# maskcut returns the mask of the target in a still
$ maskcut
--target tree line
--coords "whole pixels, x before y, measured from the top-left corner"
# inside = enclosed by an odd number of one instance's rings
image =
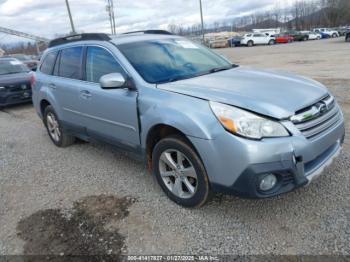
[[[228,31],[247,31],[253,28],[271,27],[288,29],[303,30],[309,30],[318,27],[329,27],[350,26],[350,0],[296,0],[292,6],[285,6],[285,1],[279,0],[271,10],[253,13],[249,15],[228,19],[223,18],[211,24],[205,24],[204,29],[205,33],[211,32]],[[181,35],[201,35],[201,25],[199,24],[188,26],[176,24],[172,24],[167,28],[170,32]]]

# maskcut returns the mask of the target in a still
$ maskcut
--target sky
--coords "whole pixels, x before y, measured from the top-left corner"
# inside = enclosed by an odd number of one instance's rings
[[[199,6],[199,0],[114,0],[117,29],[117,33],[122,33],[128,31],[148,29],[167,29],[169,24],[181,24],[185,26],[200,23]],[[0,26],[52,39],[57,35],[65,34],[70,32],[70,25],[65,4],[65,0],[0,0]],[[285,7],[289,5],[295,0],[202,0],[204,20],[206,24],[211,24],[216,21],[223,19],[227,19],[245,15],[257,11],[261,11],[273,8],[276,5]],[[103,32],[110,33],[110,27],[106,8],[107,0],[69,0],[75,26],[78,32]],[[12,37],[0,33],[0,42],[14,41],[17,37]]]

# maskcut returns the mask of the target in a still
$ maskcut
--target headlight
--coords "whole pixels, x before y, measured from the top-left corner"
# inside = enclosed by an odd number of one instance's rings
[[[228,105],[215,102],[210,102],[210,106],[215,115],[224,128],[232,133],[240,135],[249,138],[256,139],[260,139],[264,137],[285,137],[290,135],[285,128],[279,123],[262,117],[241,109]]]

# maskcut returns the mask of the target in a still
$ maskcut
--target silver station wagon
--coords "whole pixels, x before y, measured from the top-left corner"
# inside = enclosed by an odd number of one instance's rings
[[[285,193],[306,185],[324,170],[340,152],[345,134],[343,113],[331,93],[321,84],[310,79],[286,73],[278,73],[266,70],[256,70],[236,65],[201,45],[159,29],[112,36],[101,34],[85,34],[70,36],[53,40],[44,55],[37,71],[33,92],[33,101],[38,115],[42,118],[52,142],[61,148],[70,145],[78,138],[87,141],[103,141],[123,149],[144,160],[156,178],[160,186],[170,199],[186,208],[202,206],[213,192],[222,192],[252,198],[266,198]]]

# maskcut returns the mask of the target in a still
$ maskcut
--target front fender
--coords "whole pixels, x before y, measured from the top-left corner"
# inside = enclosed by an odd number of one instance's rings
[[[155,126],[161,124],[172,126],[188,136],[204,139],[212,139],[223,129],[212,112],[209,105],[208,101],[202,99],[158,89],[156,90],[151,90],[146,94],[140,94],[138,103],[139,107],[139,114],[141,129],[141,144],[143,148],[146,148],[146,142],[149,131]]]

